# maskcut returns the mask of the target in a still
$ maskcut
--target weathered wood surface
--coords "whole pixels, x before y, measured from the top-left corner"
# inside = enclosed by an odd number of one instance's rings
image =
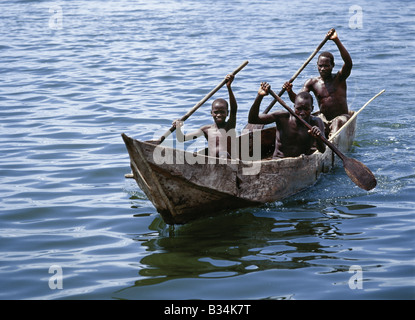
[[[277,201],[285,198],[313,185],[317,180],[322,172],[326,172],[335,165],[337,159],[328,147],[324,153],[315,152],[311,155],[280,159],[268,159],[253,161],[227,160],[214,158],[201,154],[191,153],[147,142],[135,140],[123,134],[123,138],[130,156],[132,173],[139,186],[151,201],[167,224],[181,224],[205,215],[212,215],[220,211],[257,205],[263,203]],[[348,152],[354,140],[356,125],[355,117],[340,129],[330,140],[334,144],[343,152]],[[261,155],[266,156],[273,147],[275,132],[275,127],[261,130],[263,146]],[[160,163],[160,159],[157,155],[163,156],[164,163]],[[196,162],[191,165],[187,162]]]

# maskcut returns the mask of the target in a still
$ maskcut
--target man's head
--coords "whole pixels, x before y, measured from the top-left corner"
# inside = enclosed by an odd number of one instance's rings
[[[325,77],[331,76],[332,71],[335,65],[334,60],[334,56],[329,52],[324,52],[319,55],[317,62],[317,64],[318,70],[322,78],[327,78]]]
[[[301,92],[297,94],[295,101],[295,113],[304,120],[308,121],[309,118],[313,109],[313,99],[310,93],[306,92]]]
[[[211,114],[216,124],[222,124],[225,122],[228,115],[228,104],[226,100],[224,99],[219,98],[219,99],[214,100],[212,104]]]

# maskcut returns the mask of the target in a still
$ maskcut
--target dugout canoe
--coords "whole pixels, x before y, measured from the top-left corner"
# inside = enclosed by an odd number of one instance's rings
[[[253,160],[240,154],[242,160],[219,159],[200,153],[189,152],[176,149],[150,141],[140,141],[127,136],[123,132],[122,136],[129,154],[132,173],[138,185],[155,207],[167,224],[183,224],[203,216],[212,215],[228,210],[259,205],[264,203],[278,201],[295,194],[313,185],[317,180],[322,172],[326,172],[336,165],[337,159],[331,149],[327,148],[324,153],[316,152],[308,156],[302,155],[298,157],[278,159],[267,158],[273,152],[275,139],[275,126],[238,137],[239,145],[249,143],[252,150],[252,135],[261,134],[261,159]],[[357,112],[351,112],[352,117],[344,126],[329,139],[341,152],[348,152],[355,138]]]

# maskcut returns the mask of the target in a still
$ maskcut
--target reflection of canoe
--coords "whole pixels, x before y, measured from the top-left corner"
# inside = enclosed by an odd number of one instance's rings
[[[130,156],[132,172],[137,183],[154,205],[166,223],[171,224],[182,224],[205,215],[212,215],[223,210],[254,206],[262,203],[278,201],[296,193],[314,184],[318,178],[321,172],[327,172],[335,163],[334,153],[328,147],[324,153],[316,152],[308,156],[303,155],[295,158],[273,159],[266,159],[254,161],[221,160],[200,154],[192,153],[159,145],[149,141],[145,142],[136,140],[122,134],[125,143]],[[329,139],[341,152],[347,152],[353,143],[356,126],[356,117],[352,117],[338,132]],[[275,127],[261,130],[262,156],[266,157],[272,152],[275,139]]]

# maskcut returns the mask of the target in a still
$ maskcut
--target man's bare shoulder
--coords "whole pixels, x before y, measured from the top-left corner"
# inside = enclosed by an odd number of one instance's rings
[[[334,76],[333,78],[338,82],[336,83],[344,82],[342,83],[346,83],[347,76],[346,78],[339,70]]]
[[[273,116],[280,117],[289,117],[290,113],[288,111],[282,110],[278,110],[276,111],[275,111],[271,113]]]
[[[290,118],[290,113],[284,110],[277,110],[279,111],[272,112],[270,115],[274,117],[275,121],[282,120],[284,120]]]
[[[301,91],[305,91],[305,90],[313,88],[315,85],[321,81],[321,77],[314,77],[309,79],[304,83],[303,90]]]
[[[311,123],[316,125],[320,125],[324,126],[324,122],[323,121],[320,117],[316,116],[310,116],[310,121]]]

